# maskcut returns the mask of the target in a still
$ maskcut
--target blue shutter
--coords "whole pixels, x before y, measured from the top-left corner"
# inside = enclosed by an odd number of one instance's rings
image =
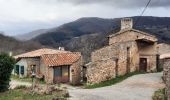
[[[21,66],[21,74],[24,75],[24,66]]]

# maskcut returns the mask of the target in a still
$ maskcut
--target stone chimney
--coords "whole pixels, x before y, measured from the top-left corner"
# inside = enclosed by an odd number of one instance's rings
[[[64,47],[59,47],[59,50],[64,51],[65,51]]]
[[[132,29],[133,27],[133,19],[131,18],[123,18],[121,21],[121,30],[128,29]]]

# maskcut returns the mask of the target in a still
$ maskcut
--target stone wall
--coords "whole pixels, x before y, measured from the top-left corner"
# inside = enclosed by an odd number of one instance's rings
[[[80,73],[81,74],[82,60],[82,58],[80,58],[77,62],[73,63],[70,68],[70,83],[74,85],[76,85],[80,84],[81,77]]]
[[[129,41],[133,41],[141,39],[145,39],[153,41],[157,41],[157,39],[153,36],[146,34],[148,33],[141,32],[141,33],[137,31],[139,30],[129,30],[125,31],[123,30],[121,31],[115,34],[118,34],[115,36],[111,36],[109,39],[109,45],[117,43],[125,42]]]
[[[167,82],[168,74],[169,70],[168,69],[170,66],[170,59],[163,59],[163,78],[165,82]]]
[[[115,55],[115,57],[118,56],[119,52],[117,49],[119,48],[113,45],[109,45],[111,46],[107,46],[98,50],[97,50],[94,52],[92,52],[91,59],[92,62],[99,61],[99,60],[103,60],[114,57]]]
[[[168,69],[168,73],[167,77],[168,75],[166,84],[167,96],[168,100],[170,100],[170,64]]]
[[[116,64],[114,60],[115,59],[106,59],[108,60],[103,60],[95,62],[92,62],[87,65],[87,83],[92,84],[96,83],[100,83],[100,82],[112,79],[116,77],[115,68]]]
[[[118,48],[119,52],[117,59],[118,57],[118,75],[125,75],[126,73],[133,72],[137,70],[139,66],[138,67],[139,63],[139,57],[137,45],[135,41],[131,41],[127,42],[119,43],[117,44],[119,48],[119,50]]]
[[[137,45],[135,41],[131,41],[127,42],[117,43],[113,45],[107,46],[92,53],[91,59],[92,57],[92,62],[96,62],[98,61],[110,59],[114,57],[118,59],[118,75],[123,75],[127,73],[127,68],[129,65],[129,72],[132,72],[137,70],[139,63],[139,57]],[[129,62],[128,64],[127,59],[129,59],[129,61]],[[127,51],[127,48],[129,48],[129,51]],[[128,57],[128,52],[129,54],[129,58]]]
[[[170,52],[170,45],[169,44],[161,43],[162,44],[158,44],[158,46],[157,46],[159,50],[158,49],[159,53],[160,54],[165,54]]]
[[[36,67],[36,73],[40,71],[40,58],[29,58],[25,59],[27,60],[27,67],[28,65],[27,70],[27,75],[30,76],[31,76],[32,72],[32,67],[30,66],[35,65]]]
[[[163,59],[163,78],[166,85],[166,90],[165,88],[166,92],[167,97],[168,95],[168,100],[170,100],[170,58],[166,58],[168,59]]]

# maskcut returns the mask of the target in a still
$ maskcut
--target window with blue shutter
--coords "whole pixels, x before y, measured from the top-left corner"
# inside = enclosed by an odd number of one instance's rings
[[[21,66],[21,74],[24,75],[24,66]]]

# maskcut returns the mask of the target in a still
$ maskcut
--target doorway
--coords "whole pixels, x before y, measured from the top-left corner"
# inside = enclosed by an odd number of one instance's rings
[[[127,47],[127,60],[126,69],[126,73],[129,73],[130,71],[130,62],[131,64],[130,59],[130,47]]]
[[[61,66],[59,67],[54,67],[54,80],[53,78],[55,84],[56,83],[65,83],[69,82],[70,73],[69,69],[70,71],[70,67],[68,66]]]
[[[147,70],[147,58],[140,58],[140,63],[139,68],[140,66],[139,70],[142,72],[146,72]]]

